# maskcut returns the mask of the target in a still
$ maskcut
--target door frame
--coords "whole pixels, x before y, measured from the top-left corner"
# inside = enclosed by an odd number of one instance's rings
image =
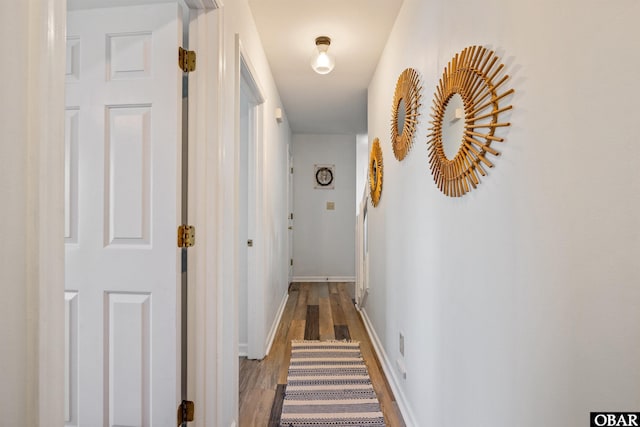
[[[293,172],[294,162],[291,143],[287,148],[288,159],[287,170],[287,196],[288,210],[287,208],[288,219],[287,240],[288,252],[290,263],[288,269],[288,283],[291,284],[293,279],[293,243],[294,223],[293,210],[294,206],[293,201],[294,182],[293,177]]]
[[[239,183],[239,173],[248,173],[248,222],[247,226],[249,238],[253,240],[253,248],[248,252],[247,261],[247,293],[248,297],[247,306],[247,358],[252,359],[262,359],[265,355],[266,332],[264,322],[264,244],[264,236],[262,219],[263,199],[262,173],[263,169],[263,152],[264,92],[256,78],[257,74],[242,43],[240,35],[235,34],[235,53],[236,71],[234,91],[235,105],[235,144],[236,184]],[[249,130],[248,135],[248,159],[246,172],[240,162],[239,148],[240,144],[240,88],[243,82],[252,98],[248,119]],[[235,310],[234,318],[238,319],[239,313],[238,304],[234,303]],[[233,347],[238,348],[239,343],[236,335]],[[238,204],[234,208],[236,212],[235,218],[239,218]],[[238,301],[237,291],[233,300]],[[247,247],[240,247],[236,250],[245,250]]]
[[[25,364],[27,370],[24,374],[27,394],[24,424],[30,425],[44,425],[59,426],[64,424],[64,329],[65,325],[64,302],[64,203],[64,139],[66,28],[66,0],[31,0],[24,25],[17,37],[31,38],[25,73],[33,89],[26,94],[30,111],[26,112],[26,123],[30,131],[29,138],[25,143],[32,158],[28,160],[25,180],[29,182],[26,208],[18,207],[35,216],[31,222],[33,228],[25,231],[26,280],[25,286],[29,289],[25,306],[34,320],[22,329],[30,336],[28,343],[34,348]]]
[[[356,218],[356,301],[358,308],[363,309],[366,304],[369,288],[369,262],[368,239],[368,228],[369,202],[370,198],[368,189],[370,185],[366,184],[358,209],[358,214]]]
[[[223,216],[220,211],[219,196],[223,190],[224,157],[219,150],[222,139],[222,115],[224,110],[222,101],[224,52],[223,26],[224,8],[222,0],[183,0],[189,8],[189,50],[195,50],[197,55],[196,71],[188,75],[189,92],[188,107],[188,223],[196,228],[196,245],[187,250],[188,298],[187,329],[188,343],[187,366],[187,394],[190,400],[196,402],[193,426],[219,425],[222,415],[221,409],[225,403],[219,350],[222,346],[221,320],[220,315],[224,302],[222,297],[223,269],[220,255],[224,254],[223,235]]]
[[[58,426],[63,424],[64,388],[64,256],[64,188],[63,184],[66,32],[67,0],[30,0],[32,9],[27,18],[24,33],[32,38],[29,53],[28,72],[34,88],[29,94],[29,105],[34,106],[27,119],[31,134],[29,141],[34,166],[26,172],[33,185],[30,189],[37,229],[26,232],[26,243],[33,251],[33,264],[28,268],[31,272],[29,306],[38,320],[27,326],[37,351],[33,352],[35,371],[29,373],[29,390],[27,402],[33,420],[44,425]],[[216,181],[200,181],[217,175],[221,161],[213,148],[207,151],[207,145],[220,142],[220,107],[217,95],[221,91],[222,74],[220,68],[223,56],[222,39],[223,29],[222,4],[221,0],[183,0],[190,10],[190,49],[206,49],[207,53],[200,56],[197,73],[189,76],[190,91],[189,104],[189,160],[204,151],[206,155],[189,166],[189,215],[195,225],[200,225],[198,244],[188,253],[191,292],[189,296],[189,371],[187,375],[191,400],[199,402],[196,407],[197,425],[215,424],[219,406],[223,399],[216,354],[220,344],[217,331],[217,318],[222,302],[217,296],[218,281],[216,265],[207,265],[204,259],[217,252],[221,244],[214,234],[220,223],[214,209],[208,209],[217,202]],[[207,303],[216,310],[203,310]],[[203,295],[200,305],[192,304]],[[207,292],[207,283],[214,285]]]

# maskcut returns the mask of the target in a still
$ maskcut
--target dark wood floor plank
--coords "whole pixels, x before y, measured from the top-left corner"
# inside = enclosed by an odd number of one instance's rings
[[[344,313],[342,309],[342,304],[341,299],[339,294],[330,294],[330,298],[332,314],[334,324],[346,324]]]
[[[350,337],[349,329],[347,325],[334,325],[334,329],[335,337],[336,340],[351,340],[351,335]]]
[[[286,389],[286,384],[278,384],[276,388],[274,400],[271,410],[271,413],[268,426],[271,427],[279,427],[281,418],[282,410],[283,403]]]
[[[305,325],[304,340],[320,340],[319,327],[319,305],[307,305],[307,312],[305,321]]]

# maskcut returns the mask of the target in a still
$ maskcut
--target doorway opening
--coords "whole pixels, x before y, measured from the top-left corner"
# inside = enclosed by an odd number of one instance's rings
[[[260,218],[260,186],[261,166],[260,161],[262,130],[262,106],[264,99],[262,92],[254,77],[250,63],[244,53],[238,39],[239,64],[238,105],[238,137],[239,163],[238,171],[239,177],[238,206],[239,220],[238,271],[238,354],[253,359],[261,359],[264,355],[264,328],[262,316],[263,310],[260,306],[263,302],[261,295],[263,279],[261,274],[262,268],[262,230]]]

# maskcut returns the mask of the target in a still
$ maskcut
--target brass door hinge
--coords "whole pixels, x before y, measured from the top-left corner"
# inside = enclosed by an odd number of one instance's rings
[[[180,69],[184,72],[190,72],[195,71],[196,67],[196,55],[195,51],[190,51],[186,50],[179,46],[179,65]]]
[[[195,242],[195,227],[186,224],[178,226],[177,237],[177,244],[179,248],[186,248],[194,246]]]
[[[194,402],[192,401],[183,400],[179,406],[177,412],[177,425],[180,426],[185,422],[190,422],[194,421]]]

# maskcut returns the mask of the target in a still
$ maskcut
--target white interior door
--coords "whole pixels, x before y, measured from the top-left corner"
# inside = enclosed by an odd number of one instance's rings
[[[66,184],[66,349],[66,424],[70,426],[175,426],[177,405],[180,400],[179,353],[179,251],[176,246],[176,228],[179,223],[181,195],[181,72],[177,65],[178,46],[182,38],[181,13],[177,4],[165,4],[73,11],[68,14],[67,78],[66,93],[67,117]]]

